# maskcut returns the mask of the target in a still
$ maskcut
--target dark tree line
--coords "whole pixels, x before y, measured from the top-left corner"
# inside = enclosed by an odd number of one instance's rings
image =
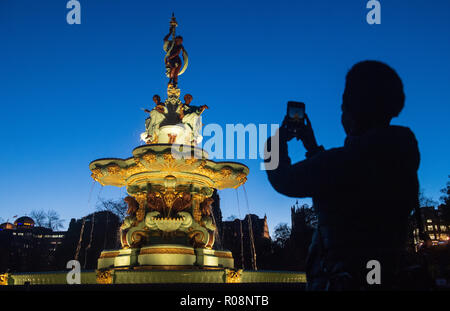
[[[304,271],[309,247],[315,229],[317,224],[317,218],[312,208],[305,204],[306,205],[292,207],[291,211],[292,215],[292,227],[290,227],[285,223],[280,224],[275,228],[274,235],[274,239],[272,242],[272,248],[270,256],[268,257],[270,266],[272,270],[281,270]]]

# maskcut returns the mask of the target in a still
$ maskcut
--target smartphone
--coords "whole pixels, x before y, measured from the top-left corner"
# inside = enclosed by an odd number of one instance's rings
[[[305,104],[302,102],[289,101],[287,105],[287,115],[290,121],[302,122],[304,120],[305,114]]]

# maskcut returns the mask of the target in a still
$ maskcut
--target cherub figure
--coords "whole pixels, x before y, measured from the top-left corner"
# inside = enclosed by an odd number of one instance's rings
[[[160,194],[158,193],[153,192],[149,192],[147,196],[147,205],[150,211],[156,211],[162,214],[164,213],[165,205],[164,201]]]
[[[176,36],[173,40],[169,40],[170,35],[175,36],[175,24],[170,27],[169,33],[164,38],[164,44],[163,48],[166,53],[165,62],[167,74],[170,79],[169,81],[169,85],[172,84],[177,89],[178,76],[182,67],[182,61],[180,57],[180,53],[183,53],[183,58],[185,61],[187,57],[187,53],[184,48],[183,43],[183,36]]]
[[[153,100],[156,106],[151,110],[145,109],[144,111],[151,115],[146,119],[145,123],[146,131],[141,134],[141,139],[147,143],[147,144],[157,142],[157,133],[160,125],[165,119],[168,111],[165,105],[165,103],[161,102],[161,99],[159,95],[154,95]]]
[[[208,105],[196,106],[191,106],[190,103],[192,102],[193,98],[191,94],[186,94],[184,97],[185,103],[179,106],[178,112],[182,121],[182,123],[189,127],[191,131],[191,143],[196,144],[201,143],[202,137],[199,132],[202,126],[201,119],[201,115],[205,109],[209,109]]]
[[[206,198],[200,205],[200,209],[203,216],[211,216],[212,214],[212,204],[214,203],[214,199],[210,198]]]
[[[136,213],[139,208],[139,205],[135,198],[131,197],[132,196],[127,196],[124,200],[126,203],[128,207],[127,212],[128,216],[132,216],[132,217],[136,216]]]
[[[135,198],[131,197],[132,196],[127,196],[124,200],[126,203],[128,207],[127,212],[126,212],[128,216],[126,216],[120,228],[121,232],[121,236],[123,236],[123,234],[126,234],[125,230],[128,229],[136,224],[136,214],[139,208],[139,205]]]
[[[188,193],[183,193],[179,195],[174,202],[172,208],[172,214],[176,215],[177,213],[182,211],[186,209],[192,205],[192,196]]]

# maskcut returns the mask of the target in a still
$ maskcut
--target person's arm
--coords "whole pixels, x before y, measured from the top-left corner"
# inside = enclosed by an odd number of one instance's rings
[[[308,159],[314,157],[315,155],[324,151],[323,147],[317,144],[311,123],[306,113],[305,118],[303,122],[299,123],[292,123],[287,115],[277,133],[278,136],[275,142],[279,142],[278,148],[273,148],[271,139],[267,141],[266,150],[269,147],[274,150],[271,155],[278,150],[279,154],[274,159],[278,158],[278,166],[271,170],[266,163],[267,172],[269,180],[274,188],[279,192],[288,196],[295,197],[299,197],[312,196],[317,186],[314,182],[319,178],[315,172],[318,160],[306,160],[293,165],[288,155],[288,151],[287,142],[293,138],[301,139],[304,146],[307,151],[306,156]],[[273,167],[272,160],[267,161]]]
[[[288,155],[288,151],[287,140],[280,134],[279,151],[279,163],[277,168],[273,170],[267,170],[268,180],[276,191],[284,195],[291,197],[310,197],[319,191],[320,185],[320,181],[322,178],[320,170],[321,160],[315,157],[315,155],[324,151],[323,147],[319,147],[310,155],[310,158],[292,165],[291,160]],[[272,138],[269,138],[266,144],[268,146],[273,150],[273,146],[271,146]],[[271,160],[268,158],[267,162]]]
[[[314,135],[311,124],[306,115],[304,126],[299,126],[295,135],[288,128],[289,126],[285,119],[277,134],[279,139],[279,161],[278,165],[275,169],[267,171],[269,181],[277,192],[290,197],[311,197],[321,194],[339,192],[339,189],[346,189],[362,178],[361,175],[367,174],[367,169],[368,155],[373,153],[366,145],[359,142],[351,144],[341,148],[336,148],[325,151],[323,147],[317,145]],[[302,140],[303,145],[307,151],[305,160],[292,164],[288,154],[287,142],[295,136]],[[266,148],[274,149],[271,143],[272,139],[270,138],[267,143]],[[266,162],[271,162],[269,158]]]

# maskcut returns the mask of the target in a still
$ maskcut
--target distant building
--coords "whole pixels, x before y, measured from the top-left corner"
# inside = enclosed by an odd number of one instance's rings
[[[18,272],[36,272],[41,271],[64,270],[68,261],[74,259],[78,259],[83,269],[95,269],[100,252],[105,249],[113,249],[119,247],[118,230],[121,222],[118,216],[109,211],[99,211],[86,216],[78,220],[72,219],[69,225],[68,231],[54,231],[48,228],[36,227],[33,219],[26,216],[18,218],[13,224],[8,222],[0,224],[0,273],[5,271]]]
[[[54,268],[54,257],[56,250],[61,243],[64,237],[66,232],[58,231],[54,231],[48,228],[40,227],[36,227],[33,219],[29,217],[25,216],[19,218],[12,224],[7,222],[0,225],[0,271],[48,271]]]
[[[444,245],[449,243],[450,231],[450,224],[444,222],[439,214],[439,210],[432,207],[421,207],[423,225],[425,232],[431,240],[434,246],[440,245]],[[413,232],[414,239],[414,243],[417,247],[421,242],[419,238],[419,231],[416,227]]]
[[[101,252],[106,249],[115,249],[120,248],[120,242],[118,238],[118,232],[121,221],[117,215],[109,211],[99,211],[88,215],[80,219],[71,219],[68,230],[63,240],[61,245],[56,252],[56,266],[57,270],[64,270],[68,261],[75,259],[79,261],[82,269],[96,269],[97,265],[97,261]]]
[[[14,222],[14,226],[19,229],[32,229],[35,225],[35,223],[33,219],[27,216],[24,216],[19,218]]]
[[[3,230],[9,230],[16,229],[16,226],[14,224],[7,222],[0,225],[0,231]]]
[[[312,208],[307,205],[299,206],[298,201],[297,204],[291,207],[291,235],[296,236],[294,235],[303,234],[305,230],[309,231],[317,226],[317,217],[315,213]]]
[[[220,197],[218,194],[217,190],[214,190],[213,194],[211,198],[215,201],[211,204],[212,208],[212,214],[214,222],[217,228],[217,230],[215,238],[215,245],[214,243],[215,248],[219,249],[223,247],[222,242],[222,234],[223,236],[222,227],[223,227],[222,214],[220,206]]]
[[[263,268],[268,264],[266,260],[270,253],[271,249],[271,239],[269,232],[267,221],[267,215],[260,219],[257,215],[249,214],[243,220],[237,219],[222,222],[221,235],[222,245],[224,249],[227,249],[232,251],[235,262],[235,268],[244,268],[248,270],[254,269],[255,264],[258,269]]]

